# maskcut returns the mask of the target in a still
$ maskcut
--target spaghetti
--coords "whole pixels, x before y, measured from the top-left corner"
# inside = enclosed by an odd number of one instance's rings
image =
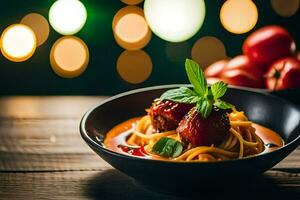
[[[225,139],[222,143],[216,146],[213,145],[209,146],[201,146],[190,148],[189,147],[184,150],[181,155],[175,158],[167,158],[176,161],[189,161],[193,162],[202,161],[212,161],[232,159],[237,158],[241,158],[253,155],[258,154],[264,151],[264,144],[262,140],[257,136],[255,132],[255,128],[252,126],[252,122],[248,120],[244,113],[233,108],[232,112],[228,114],[229,119],[231,127],[228,134]],[[152,150],[153,145],[160,139],[163,137],[166,137],[174,139],[180,142],[182,142],[179,134],[174,130],[157,133],[153,133],[153,129],[149,115],[146,115],[139,120],[138,120],[134,129],[131,136],[127,140],[127,144],[133,146],[144,146],[145,151],[150,155],[156,156],[158,155],[153,155]]]

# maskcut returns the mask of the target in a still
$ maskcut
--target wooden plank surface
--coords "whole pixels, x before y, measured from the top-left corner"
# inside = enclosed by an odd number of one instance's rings
[[[106,98],[104,97],[64,97],[60,96],[58,97],[4,97],[0,99],[0,133],[1,137],[0,142],[0,171],[63,171],[86,170],[94,170],[101,169],[108,166],[105,162],[99,162],[99,158],[93,153],[80,137],[79,132],[79,123],[82,116],[86,111]]]
[[[105,162],[99,162],[99,158],[90,149],[81,138],[79,131],[79,118],[77,119],[58,119],[45,119],[41,120],[31,119],[28,120],[24,119],[11,122],[13,120],[2,120],[0,124],[0,131],[1,135],[0,146],[0,155],[1,159],[0,166],[0,171],[50,171],[83,170],[97,170],[107,166]]]
[[[69,96],[63,97],[0,97],[0,199],[41,199],[45,197],[52,199],[131,199],[135,198],[144,199],[186,199],[186,197],[178,197],[162,194],[144,189],[134,183],[131,179],[115,170],[96,155],[82,140],[79,133],[79,122],[83,114],[90,108],[106,98],[104,97],[73,97]],[[294,195],[300,191],[300,149],[298,148],[295,152],[266,173],[258,185],[248,185],[247,187],[253,190],[258,190],[257,186],[270,192],[275,190],[281,194]],[[200,195],[195,194],[194,198]]]

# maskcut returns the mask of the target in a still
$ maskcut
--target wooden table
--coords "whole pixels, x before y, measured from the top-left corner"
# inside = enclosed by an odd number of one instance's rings
[[[160,193],[145,189],[138,185],[130,178],[112,168],[91,151],[81,138],[78,130],[79,122],[85,111],[106,97],[80,97],[76,96],[58,97],[27,97],[18,96],[14,97],[0,97],[0,199],[127,199],[175,199],[200,198],[218,199],[227,197],[241,199],[248,197],[263,195],[274,198],[283,195],[287,195],[296,199],[300,199],[300,148],[283,161],[267,172],[254,183],[245,180],[239,188],[230,188],[223,186],[228,192],[213,191],[196,193],[188,196],[177,196]],[[239,194],[240,188],[247,189],[247,193]],[[199,188],[201,188],[201,179],[199,181]]]

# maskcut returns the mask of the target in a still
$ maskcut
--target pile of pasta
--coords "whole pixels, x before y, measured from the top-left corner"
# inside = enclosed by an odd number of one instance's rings
[[[193,162],[202,161],[212,161],[233,159],[237,158],[241,158],[253,155],[258,154],[264,151],[264,146],[263,142],[255,133],[255,129],[252,125],[252,122],[248,120],[244,112],[234,109],[228,115],[230,122],[231,127],[228,135],[220,145],[216,146],[213,145],[209,146],[200,146],[192,148],[186,148],[181,155],[175,158],[172,158],[172,160],[177,161],[189,161]],[[157,133],[153,133],[153,129],[150,118],[147,114],[138,121],[132,134],[128,139],[127,142],[129,145],[138,146],[144,146],[144,149],[151,155],[157,157],[159,156],[151,154],[152,147],[160,138],[165,137],[169,137],[176,140],[181,141],[180,135],[174,130],[163,132]]]

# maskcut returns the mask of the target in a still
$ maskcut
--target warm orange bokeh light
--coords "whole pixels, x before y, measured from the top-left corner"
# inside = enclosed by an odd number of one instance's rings
[[[297,12],[299,8],[300,0],[271,0],[271,5],[274,11],[279,15],[283,17],[289,17],[297,13]]]
[[[43,44],[48,38],[49,34],[49,24],[46,18],[41,15],[37,13],[31,13],[22,18],[22,19],[20,23],[29,26],[34,32],[36,36],[37,42],[37,46],[39,46]]]
[[[74,36],[65,36],[56,41],[51,50],[50,56],[50,60],[52,68],[53,68],[54,72],[60,76],[67,78],[73,78],[78,76],[84,72],[88,64],[89,60],[89,51],[87,45],[80,39]]]
[[[144,0],[120,0],[124,3],[130,5],[135,5],[140,3]]]
[[[143,82],[148,79],[152,71],[152,62],[150,57],[146,52],[141,50],[133,51],[129,51],[125,50],[119,57],[117,61],[117,71],[121,77],[125,81],[133,84],[137,84]]]
[[[256,25],[258,18],[258,12],[257,8],[255,4],[252,0],[228,0],[226,1],[225,1],[221,8],[220,13],[220,18],[221,22],[225,29],[232,33],[239,34],[245,33],[249,31]]]
[[[142,9],[138,7],[134,6],[128,6],[119,10],[114,17],[112,25],[114,36],[117,43],[123,48],[129,50],[137,50],[142,48],[146,46],[150,40],[152,33],[148,26],[148,25],[144,17],[144,14]]]
[[[226,50],[224,45],[218,38],[210,36],[206,36],[201,38],[196,42],[192,48],[192,59],[199,63],[199,64],[203,69],[205,68],[214,62],[218,60],[226,58]]]

